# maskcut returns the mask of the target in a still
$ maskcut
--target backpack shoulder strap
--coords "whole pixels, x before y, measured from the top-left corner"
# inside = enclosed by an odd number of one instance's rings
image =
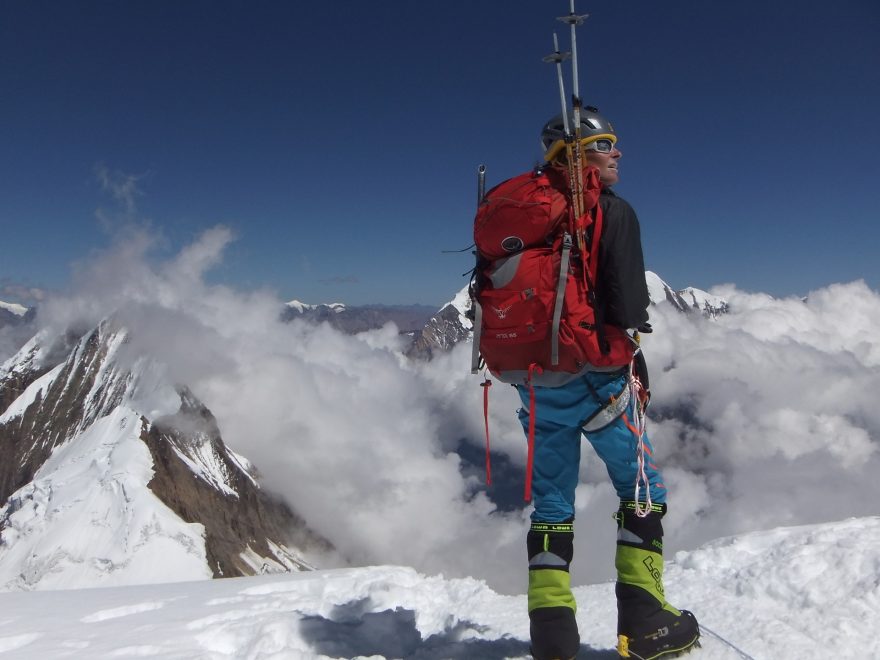
[[[559,333],[561,318],[568,275],[570,256],[572,245],[572,238],[570,234],[565,232],[563,236],[562,250],[560,262],[551,332],[551,363],[554,367],[559,364]]]

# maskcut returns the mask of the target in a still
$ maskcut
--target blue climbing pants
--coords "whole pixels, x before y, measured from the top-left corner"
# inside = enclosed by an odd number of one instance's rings
[[[637,451],[638,439],[628,427],[623,416],[632,421],[634,401],[630,401],[625,413],[603,428],[587,434],[582,428],[585,422],[609,402],[611,397],[617,397],[627,384],[627,368],[611,373],[588,372],[561,387],[534,387],[536,412],[534,462],[532,489],[534,507],[532,521],[561,522],[573,519],[575,492],[578,481],[582,433],[586,436],[605,466],[618,496],[625,501],[633,501],[638,468]],[[658,504],[665,503],[666,491],[660,471],[652,461],[653,450],[647,436],[643,436],[646,450],[645,469],[650,485],[651,500]],[[529,387],[517,385],[523,406],[519,413],[519,418],[527,434],[529,423]],[[643,484],[639,499],[644,501],[645,493]]]

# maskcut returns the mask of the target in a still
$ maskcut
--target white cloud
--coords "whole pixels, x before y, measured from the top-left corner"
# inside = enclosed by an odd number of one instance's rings
[[[874,475],[880,467],[880,415],[874,402],[880,381],[877,325],[880,321],[880,297],[862,282],[834,285],[811,293],[805,301],[795,298],[776,300],[762,294],[747,294],[730,287],[719,293],[730,301],[731,313],[714,321],[681,315],[662,305],[652,313],[656,332],[644,341],[652,372],[653,407],[651,433],[670,488],[671,522],[675,525],[673,547],[698,543],[718,535],[793,523],[802,523],[877,513],[878,483]],[[705,492],[698,507],[693,500],[694,492]],[[676,512],[685,508],[689,515],[682,519]]]
[[[95,168],[95,175],[102,188],[119,206],[126,218],[133,219],[137,209],[137,199],[143,195],[138,185],[143,176],[131,175],[109,169],[105,164],[98,164]],[[103,212],[99,211],[99,218]]]
[[[459,457],[453,452],[460,438],[481,428],[480,406],[470,406],[481,395],[477,382],[460,366],[464,348],[430,366],[412,364],[402,356],[403,342],[393,325],[351,338],[325,325],[280,322],[282,302],[269,292],[241,292],[204,283],[204,272],[218,262],[232,235],[221,227],[207,232],[169,261],[159,262],[149,256],[154,242],[148,233],[132,234],[80,267],[72,294],[46,302],[40,320],[58,329],[71,324],[81,329],[113,312],[132,332],[127,348],[132,358],[147,352],[165,364],[170,378],[188,385],[216,415],[226,443],[252,461],[264,475],[266,487],[283,495],[313,528],[331,540],[345,558],[357,564],[402,563],[453,575],[484,574],[498,584],[508,580],[511,565],[521,565],[523,513],[498,514],[485,495],[476,492],[474,477],[461,473]],[[486,555],[509,557],[493,567],[484,566]],[[496,416],[511,408],[499,405]],[[502,424],[513,429],[513,420]]]
[[[225,441],[261,469],[267,488],[280,493],[353,564],[406,563],[428,572],[485,577],[498,589],[522,593],[526,577],[524,511],[500,514],[480,490],[483,430],[481,378],[469,375],[470,347],[463,345],[427,364],[409,362],[401,356],[402,341],[392,326],[350,338],[328,327],[278,321],[283,302],[268,291],[243,292],[204,283],[204,271],[219,262],[232,234],[222,227],[211,230],[169,262],[150,261],[151,236],[135,235],[81,267],[72,295],[46,301],[40,321],[53,323],[96,321],[114,310],[133,328],[131,350],[148,352],[165,362],[173,378],[188,385],[217,416]],[[729,300],[732,312],[712,321],[662,305],[651,311],[655,332],[643,341],[652,373],[653,402],[649,430],[670,491],[667,547],[674,551],[723,535],[793,523],[877,514],[880,412],[874,401],[880,384],[880,297],[859,281],[812,292],[806,301],[739,292],[734,287],[713,291]],[[615,498],[599,460],[585,449],[579,492],[575,581],[592,581],[612,576]],[[497,464],[495,492],[522,489],[525,442],[515,412],[520,402],[513,389],[496,382],[489,393],[493,450],[508,458],[506,471]],[[475,447],[475,465],[464,465],[456,452],[463,438]]]

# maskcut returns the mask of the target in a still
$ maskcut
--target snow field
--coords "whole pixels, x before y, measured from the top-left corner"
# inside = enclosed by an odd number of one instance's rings
[[[422,660],[528,658],[528,622],[525,595],[501,596],[475,578],[450,579],[421,575],[411,568],[384,566],[243,578],[81,590],[0,593],[0,658],[6,659],[157,657],[172,659],[239,660],[296,660],[334,658],[414,658]],[[687,657],[712,659],[761,658],[838,659],[880,657],[880,643],[874,630],[880,611],[880,517],[872,517],[819,525],[778,529],[715,541],[697,550],[677,553],[666,574],[667,596],[673,604],[693,610],[703,624],[739,648],[740,652],[705,633],[702,648]],[[616,616],[612,582],[575,588],[582,642],[579,658],[614,660]]]

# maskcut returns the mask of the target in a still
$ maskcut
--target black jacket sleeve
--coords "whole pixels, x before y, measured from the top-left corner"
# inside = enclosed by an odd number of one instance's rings
[[[634,209],[624,200],[606,188],[599,199],[603,212],[603,226],[599,249],[599,267],[596,286],[598,301],[604,312],[604,322],[623,328],[637,328],[648,321],[647,308],[650,302],[646,281],[639,222]]]

